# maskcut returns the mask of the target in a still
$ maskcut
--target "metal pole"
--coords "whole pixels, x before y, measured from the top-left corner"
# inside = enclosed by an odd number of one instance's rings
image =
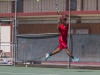
[[[70,51],[70,31],[71,26],[70,28],[71,23],[70,19],[71,20],[70,18],[71,14],[71,7],[70,9],[71,0],[69,0],[69,32],[68,30],[69,34],[68,37],[69,35],[69,46],[68,44],[69,47],[68,47]],[[68,70],[70,67],[70,56],[68,59]]]
[[[12,56],[13,64],[15,59],[14,58],[14,53],[15,49],[14,44],[15,46],[14,35],[15,35],[14,30],[14,20],[12,23]],[[14,65],[15,65],[15,64],[14,63]]]
[[[0,51],[1,49],[1,22],[0,24]]]
[[[16,41],[17,43],[16,37],[17,29],[16,31],[17,23],[17,1],[19,0],[15,0],[15,12],[14,25],[14,66],[16,66],[16,44],[17,46]]]

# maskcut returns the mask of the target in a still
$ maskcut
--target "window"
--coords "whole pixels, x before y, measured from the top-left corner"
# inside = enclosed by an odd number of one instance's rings
[[[10,21],[2,21],[1,23],[2,25],[6,25],[10,24]]]
[[[96,0],[96,10],[100,9],[99,8],[99,4],[98,6],[99,3],[98,2],[100,1]]]
[[[23,12],[23,0],[18,0],[17,5],[17,12]],[[12,4],[12,12],[16,11],[15,10],[15,1],[13,1]]]
[[[77,5],[77,0],[70,0],[71,2],[70,1],[70,5],[71,11],[76,11]],[[66,1],[66,9],[68,12],[69,8],[69,0],[67,0]]]
[[[72,11],[76,10],[77,4],[77,0],[71,0],[71,9]]]
[[[89,34],[89,29],[76,29],[75,32],[77,34]]]

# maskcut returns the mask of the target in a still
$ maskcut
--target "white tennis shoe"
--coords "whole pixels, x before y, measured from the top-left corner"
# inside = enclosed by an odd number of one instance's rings
[[[80,60],[76,57],[75,57],[71,60],[74,62],[78,62]]]
[[[46,59],[50,58],[50,56],[47,52],[46,57],[45,61],[46,60],[48,60]]]

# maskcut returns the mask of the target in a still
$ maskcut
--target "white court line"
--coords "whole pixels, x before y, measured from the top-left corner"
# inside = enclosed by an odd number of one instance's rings
[[[19,74],[28,75],[26,74],[31,75],[31,74],[34,75],[61,75],[59,74],[43,74],[31,73],[18,73],[6,72],[0,72],[0,74],[17,74],[18,75]]]

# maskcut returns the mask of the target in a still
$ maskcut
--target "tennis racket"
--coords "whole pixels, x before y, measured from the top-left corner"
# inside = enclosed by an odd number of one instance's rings
[[[55,9],[56,7],[57,14],[59,14],[59,9],[57,4],[55,4]]]

